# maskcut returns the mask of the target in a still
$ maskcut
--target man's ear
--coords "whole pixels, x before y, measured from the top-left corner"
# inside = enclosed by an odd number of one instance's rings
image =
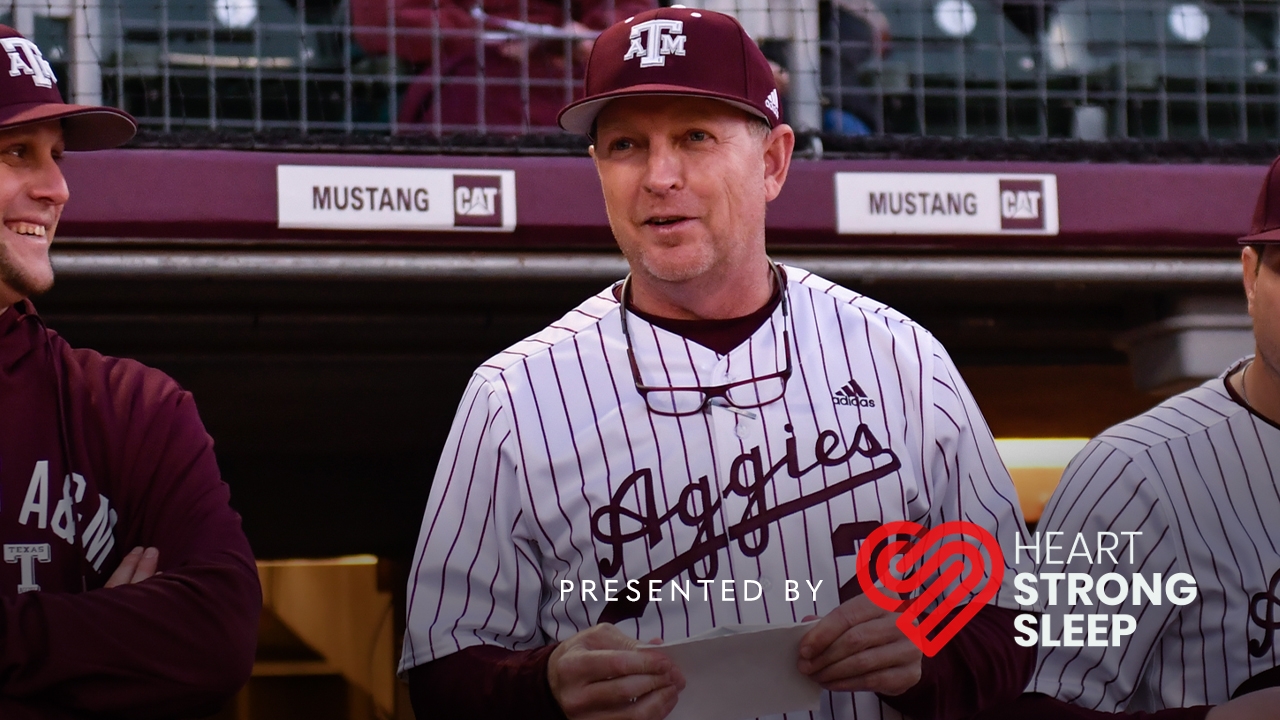
[[[787,177],[796,139],[793,129],[788,124],[781,124],[771,130],[764,140],[764,161],[766,201],[771,201],[779,195]]]
[[[1252,247],[1246,246],[1242,251],[1241,259],[1243,282],[1250,316],[1254,316],[1254,301],[1256,284],[1260,268],[1259,264],[1261,259],[1256,250]]]

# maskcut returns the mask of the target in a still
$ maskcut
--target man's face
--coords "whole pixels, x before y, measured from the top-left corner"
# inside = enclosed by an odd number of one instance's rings
[[[6,307],[22,299],[47,291],[53,285],[53,274],[49,258],[49,248],[69,193],[59,165],[64,146],[60,122],[51,121],[38,124],[0,131],[0,218],[3,222],[0,232],[0,307]]]
[[[1243,253],[1244,282],[1250,314],[1253,319],[1259,359],[1268,366],[1274,376],[1280,377],[1280,245],[1264,245],[1261,261],[1253,248],[1246,248]]]
[[[649,96],[614,100],[600,113],[593,154],[602,185],[611,228],[634,273],[674,284],[696,279],[712,271],[729,272],[754,262],[764,253],[765,204],[781,191],[795,137],[786,126],[764,133],[746,113],[716,100],[689,97]]]

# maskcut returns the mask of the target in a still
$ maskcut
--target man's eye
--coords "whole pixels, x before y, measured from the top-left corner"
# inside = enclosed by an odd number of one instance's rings
[[[5,148],[4,149],[2,154],[20,158],[24,156],[26,150],[24,146],[20,145],[13,145]]]
[[[708,133],[704,131],[693,131],[689,133],[689,139],[695,142],[701,142],[709,139]]]
[[[615,151],[624,151],[632,148],[632,141],[625,139],[619,139],[610,144],[611,149]]]

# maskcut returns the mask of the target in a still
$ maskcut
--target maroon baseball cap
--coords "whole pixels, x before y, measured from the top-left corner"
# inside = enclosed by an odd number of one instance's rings
[[[61,120],[66,149],[76,151],[104,149],[119,146],[133,137],[137,128],[136,122],[128,113],[114,108],[67,104],[62,99],[57,86],[57,79],[38,47],[11,27],[0,25],[0,87],[0,130],[51,120]]]
[[[766,120],[772,128],[781,122],[778,93],[769,62],[735,18],[721,13],[694,8],[672,7],[643,12],[607,28],[595,41],[585,73],[585,97],[565,107],[558,116],[559,125],[570,132],[590,133],[599,112],[613,99],[638,95],[683,95],[718,99]]]
[[[1280,243],[1280,157],[1271,163],[1256,204],[1249,234],[1239,239],[1240,244],[1259,244]]]

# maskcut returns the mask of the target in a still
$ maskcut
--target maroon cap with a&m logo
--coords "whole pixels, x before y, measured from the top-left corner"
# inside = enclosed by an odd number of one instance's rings
[[[718,12],[680,7],[650,10],[619,22],[604,31],[595,41],[585,74],[585,97],[565,107],[558,116],[561,127],[572,132],[590,133],[599,112],[613,99],[638,95],[686,95],[718,99],[764,119],[772,128],[781,122],[778,93],[770,64],[736,19]]]
[[[127,112],[108,107],[66,104],[60,95],[55,74],[38,47],[11,27],[0,25],[0,130],[52,120],[61,120],[66,149],[75,151],[111,148],[127,142],[136,132],[136,122]]]

